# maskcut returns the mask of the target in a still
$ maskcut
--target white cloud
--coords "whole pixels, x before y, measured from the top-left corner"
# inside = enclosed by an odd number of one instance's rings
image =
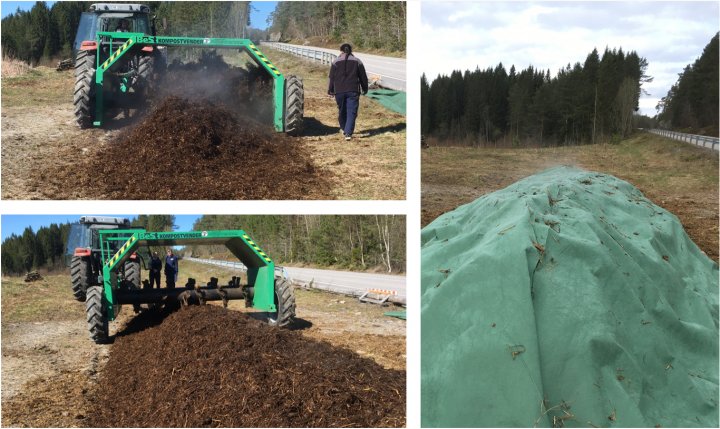
[[[424,71],[430,80],[439,74],[447,74],[456,69],[462,70],[493,67],[502,62],[507,69],[514,64],[518,70],[531,65],[540,69],[550,69],[552,75],[569,63],[583,62],[594,47],[602,54],[605,48],[621,48],[626,52],[633,50],[650,62],[647,73],[656,79],[645,88],[651,95],[642,97],[640,105],[643,114],[654,115],[656,102],[664,96],[684,67],[700,56],[704,47],[719,28],[717,2],[424,2],[422,6],[422,30],[425,51]]]

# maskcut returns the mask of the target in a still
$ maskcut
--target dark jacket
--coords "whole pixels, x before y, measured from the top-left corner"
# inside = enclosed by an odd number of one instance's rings
[[[159,273],[162,269],[162,262],[160,258],[159,257],[155,258],[151,256],[150,261],[150,269],[151,271]]]
[[[171,256],[166,256],[165,261],[165,270],[164,270],[166,274],[173,274],[178,273],[179,269],[177,256],[173,255]]]
[[[364,95],[368,90],[368,78],[363,63],[358,58],[351,54],[349,55],[343,53],[334,60],[331,66],[329,78],[328,94],[335,94],[347,92],[362,92]]]

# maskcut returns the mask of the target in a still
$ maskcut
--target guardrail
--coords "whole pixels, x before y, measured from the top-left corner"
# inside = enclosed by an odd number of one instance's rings
[[[276,267],[276,275],[281,275],[293,283],[309,289],[317,289],[340,294],[356,297],[360,297],[370,289],[361,289],[331,281],[324,281],[321,279],[311,278],[307,279],[293,278],[287,269],[283,267]],[[182,259],[195,262],[223,267],[244,272],[248,269],[240,262],[196,258],[192,257],[186,257]],[[389,297],[388,301],[398,304],[405,305],[406,301],[405,296],[394,295]]]
[[[682,133],[668,130],[650,129],[649,132],[673,139],[693,144],[702,147],[718,151],[720,151],[720,139],[713,137]]]
[[[275,49],[293,54],[294,55],[304,58],[319,62],[326,65],[331,65],[338,55],[331,53],[310,48],[289,45],[276,42],[261,42],[262,45],[267,45]]]

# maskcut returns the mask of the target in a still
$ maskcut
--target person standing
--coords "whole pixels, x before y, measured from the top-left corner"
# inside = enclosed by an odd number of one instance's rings
[[[168,247],[167,254],[165,260],[165,268],[166,286],[170,289],[174,289],[177,281],[179,269],[178,260],[177,256],[174,255],[172,249]]]
[[[362,61],[352,54],[352,48],[350,44],[346,43],[340,46],[341,53],[333,62],[330,69],[328,91],[328,95],[334,96],[339,110],[339,126],[344,135],[345,140],[351,140],[354,130],[359,107],[359,96],[361,91],[364,96],[368,91],[368,78]]]
[[[162,261],[160,260],[158,252],[154,251],[150,256],[149,270],[150,284],[150,289],[154,289],[156,283],[158,289],[161,287],[161,281]]]

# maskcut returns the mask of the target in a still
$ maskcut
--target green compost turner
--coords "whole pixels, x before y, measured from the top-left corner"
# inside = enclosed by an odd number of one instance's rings
[[[102,264],[101,285],[87,287],[86,310],[90,337],[97,343],[105,343],[109,337],[109,321],[115,320],[121,305],[159,304],[180,301],[224,301],[244,299],[248,306],[265,312],[268,323],[279,326],[287,326],[295,316],[295,300],[291,282],[282,275],[276,275],[274,262],[244,230],[171,232],[148,232],[142,229],[122,230],[99,230]],[[134,279],[124,274],[128,271],[136,272],[140,270],[127,270],[127,264],[139,264],[136,251],[142,246],[173,246],[177,245],[225,245],[229,251],[247,267],[247,284],[241,286],[239,277],[235,277],[225,286],[220,286],[216,280],[204,286],[196,285],[191,279],[185,287],[152,289],[140,287],[139,278]]]

